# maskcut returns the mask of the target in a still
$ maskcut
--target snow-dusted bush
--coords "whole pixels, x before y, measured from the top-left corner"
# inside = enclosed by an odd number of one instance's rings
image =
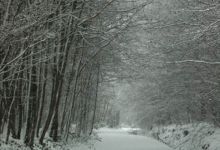
[[[172,125],[164,127],[155,127],[151,130],[151,134],[153,137],[170,146],[177,150],[220,150],[220,129],[216,128],[212,125],[207,123],[200,123],[198,124],[178,125]]]

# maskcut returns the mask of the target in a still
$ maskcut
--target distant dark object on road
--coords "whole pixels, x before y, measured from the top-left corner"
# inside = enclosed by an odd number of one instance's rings
[[[141,133],[141,129],[139,128],[132,128],[127,132],[130,134],[137,135]]]

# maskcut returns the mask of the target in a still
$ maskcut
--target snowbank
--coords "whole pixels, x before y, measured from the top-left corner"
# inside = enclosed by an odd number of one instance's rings
[[[156,127],[152,129],[151,134],[153,137],[168,145],[177,150],[220,150],[220,130],[219,128],[215,128],[214,126],[207,123],[199,123],[199,124],[179,125],[172,125],[165,127]]]

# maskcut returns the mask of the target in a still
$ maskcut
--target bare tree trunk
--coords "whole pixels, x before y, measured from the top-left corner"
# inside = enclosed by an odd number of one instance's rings
[[[83,55],[83,53],[84,52],[80,51],[80,58],[79,58],[77,63],[76,72],[74,76],[74,86],[73,90],[72,99],[70,106],[70,109],[68,113],[68,117],[66,126],[65,130],[66,128],[65,135],[65,139],[67,142],[69,135],[69,131],[71,124],[73,114],[74,108],[75,103],[76,99],[77,86],[78,82],[79,74],[80,67]]]
[[[12,137],[15,138],[16,138],[15,127],[15,109],[14,111],[15,107],[16,95],[17,86],[15,85],[13,92],[13,96],[11,93],[9,97],[9,98],[12,97],[12,100],[9,107],[8,113],[8,117],[7,124],[8,124],[7,131],[6,142],[7,144],[9,139],[10,133],[12,133]]]
[[[37,127],[36,136],[39,137],[39,132],[41,125],[43,112],[45,103],[45,95],[46,91],[47,79],[47,73],[48,75],[47,70],[47,62],[44,68],[43,83],[41,95],[41,100],[39,112],[37,124]]]
[[[36,59],[34,53],[34,48],[32,51],[31,58],[30,62],[31,60],[32,67],[30,71],[29,80],[30,80],[29,89],[29,95],[28,100],[29,98],[28,111],[28,116],[26,128],[25,140],[24,141],[26,145],[32,147],[34,143],[35,132],[36,128],[37,114],[38,110],[37,99],[37,93],[38,89],[37,84],[37,69],[35,65],[34,66]]]
[[[18,128],[17,134],[17,138],[20,139],[21,135],[22,126],[23,120],[23,108],[22,99],[23,89],[22,91],[23,87],[22,81],[23,75],[23,71],[20,72],[19,74],[19,78],[20,78],[18,82],[19,82],[18,85],[19,89],[17,90],[18,92],[17,96],[18,95],[19,95],[18,102],[19,117]],[[24,68],[24,66],[22,63],[21,68],[21,70],[25,69]]]
[[[58,92],[57,90],[59,85],[58,86],[57,79],[55,76],[55,72],[54,70],[53,77],[53,81],[52,81],[53,83],[51,97],[49,112],[49,113],[46,120],[44,127],[42,131],[42,133],[39,140],[39,143],[43,145],[43,140],[48,129],[50,125],[55,109],[56,99]]]
[[[10,9],[12,2],[12,0],[9,0],[8,3],[7,7],[4,18],[3,22],[3,26],[5,26],[7,23],[9,16]]]
[[[97,77],[96,82],[97,80],[96,85],[96,90],[95,99],[95,103],[93,112],[93,116],[91,126],[90,136],[92,134],[94,126],[96,114],[97,103],[98,99],[98,93],[99,83],[100,69],[100,64],[98,64],[97,69],[98,67],[97,71],[98,69],[97,73]]]

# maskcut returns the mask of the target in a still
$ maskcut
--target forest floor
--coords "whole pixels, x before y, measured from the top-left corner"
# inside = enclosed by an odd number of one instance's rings
[[[172,147],[176,150],[220,150],[220,129],[215,127],[214,126],[207,123],[196,123],[198,124],[178,125],[172,125],[165,127],[156,127],[152,129],[151,134],[152,135],[157,139],[163,142]]]
[[[9,143],[7,145],[3,139],[0,139],[0,150],[88,150],[92,149],[94,144],[98,137],[97,135],[93,135],[89,137],[88,136],[70,140],[69,142],[61,142],[63,141],[55,142],[51,142],[53,141],[47,138],[44,142],[46,144],[43,146],[39,144],[34,144],[34,146],[32,149],[24,145],[23,140],[18,140],[10,139]],[[36,143],[38,143],[37,138],[35,142]]]

